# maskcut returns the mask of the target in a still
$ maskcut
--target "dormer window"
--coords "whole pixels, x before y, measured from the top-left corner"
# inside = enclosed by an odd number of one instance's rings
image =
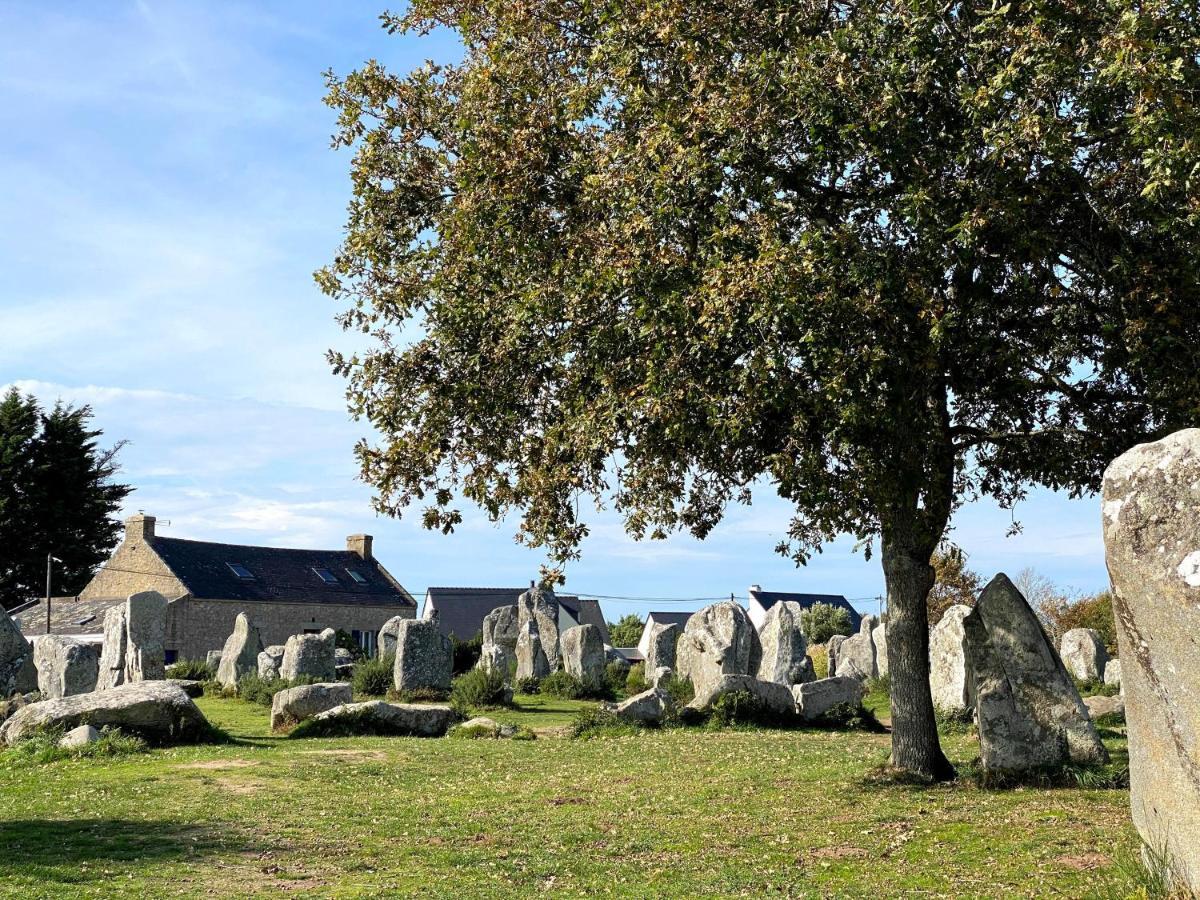
[[[367,579],[357,570],[346,568],[347,573],[355,583],[363,585],[367,584]]]
[[[244,580],[254,580],[254,575],[242,565],[237,563],[231,563],[227,562],[226,565],[237,578]]]
[[[337,579],[327,568],[313,567],[312,570],[325,584],[334,585],[338,584]]]

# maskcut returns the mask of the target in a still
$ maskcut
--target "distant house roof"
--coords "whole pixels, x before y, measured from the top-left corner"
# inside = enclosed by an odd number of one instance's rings
[[[690,617],[695,613],[691,612],[667,611],[653,611],[647,614],[647,624],[652,620],[658,624],[664,625],[677,624],[682,632]]]
[[[497,607],[516,604],[518,597],[528,588],[429,587],[425,596],[426,606],[431,600],[438,614],[441,633],[468,640],[481,631],[483,618]],[[555,594],[562,611],[568,614],[573,621],[565,622],[560,618],[560,628],[570,627],[574,624],[593,624],[600,630],[605,643],[609,642],[608,629],[598,602],[590,598]]]
[[[147,543],[196,599],[330,603],[353,605],[415,607],[417,601],[373,558],[366,558],[351,550],[306,550],[217,543],[152,536]]]
[[[775,604],[782,601],[798,603],[802,608],[807,609],[816,604],[820,603],[847,610],[850,617],[852,626],[855,631],[860,628],[861,616],[843,595],[800,593],[766,591],[750,589],[749,598],[765,610],[769,610]]]
[[[105,614],[112,606],[125,603],[126,598],[109,598],[81,599],[74,597],[55,597],[51,603],[51,634],[79,636],[92,635],[103,632]],[[45,599],[21,607],[13,617],[26,637],[32,638],[46,633],[46,618]]]

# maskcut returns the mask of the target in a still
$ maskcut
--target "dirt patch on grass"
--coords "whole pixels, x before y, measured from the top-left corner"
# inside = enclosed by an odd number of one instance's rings
[[[838,845],[839,846],[824,847],[813,849],[808,853],[812,858],[841,860],[846,859],[863,859],[869,857],[870,853],[866,849],[852,846]]]
[[[242,759],[231,759],[227,760],[219,760],[199,761],[175,766],[172,768],[183,770],[216,770],[246,768],[259,765],[259,761],[254,761]]]
[[[566,725],[561,726],[548,726],[532,729],[533,733],[540,738],[567,738],[571,736],[573,730],[572,726]]]
[[[241,795],[251,795],[257,793],[266,787],[264,782],[253,780],[245,780],[230,778],[216,778],[212,782],[222,789],[234,794]]]
[[[1103,854],[1096,852],[1087,852],[1078,854],[1069,854],[1057,857],[1055,862],[1066,868],[1078,871],[1086,871],[1108,866],[1112,860]]]
[[[330,756],[353,761],[388,761],[388,755],[382,750],[323,749],[321,750],[310,750],[300,751],[302,755]]]

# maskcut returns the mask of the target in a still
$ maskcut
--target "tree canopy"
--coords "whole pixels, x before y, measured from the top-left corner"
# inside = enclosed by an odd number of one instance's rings
[[[371,336],[363,353],[330,357],[347,382],[352,412],[369,420],[381,439],[358,445],[363,474],[387,514],[418,504],[428,528],[454,529],[462,496],[497,517],[520,510],[519,536],[568,561],[588,532],[580,501],[611,502],[636,538],[685,529],[699,537],[764,483],[796,508],[784,551],[800,562],[842,532],[881,548],[889,598],[895,764],[925,777],[946,776],[928,692],[926,598],[934,577],[929,562],[957,505],[978,495],[1015,503],[1031,483],[1078,492],[1096,488],[1106,462],[1135,442],[1196,420],[1200,402],[1200,203],[1197,26],[1194,4],[1175,1],[991,5],[886,0],[773,2],[489,4],[472,0],[416,0],[405,17],[383,16],[389,30],[453,28],[465,46],[463,61],[395,75],[374,62],[329,83],[328,103],[340,112],[335,144],[355,147],[347,239],[317,281],[344,304],[343,325]]]
[[[638,646],[644,627],[643,619],[634,613],[629,613],[622,616],[617,623],[607,622],[610,639],[612,646],[625,648]]]
[[[62,561],[54,564],[53,591],[71,595],[81,590],[121,537],[121,522],[114,516],[132,487],[112,481],[117,469],[114,459],[121,445],[103,451],[96,442],[103,432],[90,427],[90,407],[73,408],[59,403],[47,414],[32,396],[22,397],[14,387],[0,399],[0,599],[6,609],[44,594],[47,556],[49,552]]]
[[[935,551],[931,560],[934,571],[934,583],[927,600],[928,620],[931,627],[937,625],[947,610],[954,605],[974,606],[978,595],[984,584],[983,576],[967,567],[967,555],[957,546],[945,540]]]

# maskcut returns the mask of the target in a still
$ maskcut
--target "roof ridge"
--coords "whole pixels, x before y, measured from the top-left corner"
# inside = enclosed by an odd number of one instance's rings
[[[268,551],[291,552],[328,553],[350,554],[358,555],[356,552],[345,548],[335,549],[296,547],[281,547],[266,545],[232,543],[220,541],[207,541],[169,536],[156,535],[148,540],[152,547],[155,542],[164,541],[178,543],[195,544],[213,547],[229,547]]]

